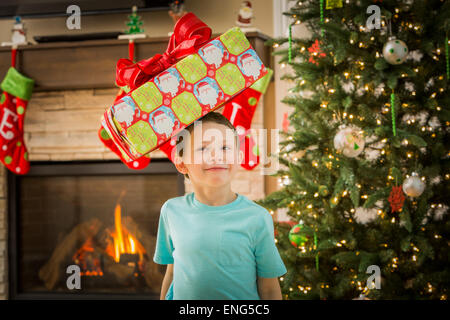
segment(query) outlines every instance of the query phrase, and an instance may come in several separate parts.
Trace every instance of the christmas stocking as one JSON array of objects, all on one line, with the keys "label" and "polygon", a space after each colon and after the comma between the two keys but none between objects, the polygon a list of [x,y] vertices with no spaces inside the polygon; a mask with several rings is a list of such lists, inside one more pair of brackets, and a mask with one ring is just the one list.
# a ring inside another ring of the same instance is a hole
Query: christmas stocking
[{"label": "christmas stocking", "polygon": [[13,173],[24,175],[29,171],[29,166],[28,153],[24,141],[24,132],[23,134],[25,112],[33,90],[34,80],[26,77],[19,73],[14,67],[10,67],[5,77],[0,85],[0,87],[3,92],[0,97],[0,143],[1,147],[0,152],[0,157],[3,164]]},{"label": "christmas stocking", "polygon": [[241,166],[247,170],[251,170],[259,164],[259,152],[258,147],[253,138],[251,137],[250,130],[252,119],[260,98],[266,91],[272,75],[273,71],[269,69],[267,75],[260,79],[247,89],[235,97],[226,104],[222,113],[235,127],[239,135],[241,150],[244,154],[244,160]]},{"label": "christmas stocking", "polygon": [[[115,144],[105,129],[101,126],[98,131],[98,136],[102,143],[117,155],[125,165],[131,169],[135,169],[138,170],[143,169],[148,166],[151,160],[149,156],[143,156],[136,160],[129,159],[127,155],[122,153]],[[127,91],[122,88],[121,87],[114,101],[114,103],[121,98],[127,94]]]}]

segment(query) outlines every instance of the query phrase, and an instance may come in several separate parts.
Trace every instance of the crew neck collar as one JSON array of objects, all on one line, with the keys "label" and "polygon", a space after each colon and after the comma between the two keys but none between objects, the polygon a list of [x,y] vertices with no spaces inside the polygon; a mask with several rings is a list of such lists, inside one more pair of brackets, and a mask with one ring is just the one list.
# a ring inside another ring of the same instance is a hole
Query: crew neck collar
[{"label": "crew neck collar", "polygon": [[196,199],[195,194],[194,192],[190,192],[192,193],[190,194],[193,205],[198,208],[207,211],[212,211],[216,212],[221,211],[226,211],[231,209],[237,205],[241,201],[242,201],[243,196],[241,194],[234,192],[237,196],[233,201],[224,205],[218,206],[211,206],[203,203]]}]

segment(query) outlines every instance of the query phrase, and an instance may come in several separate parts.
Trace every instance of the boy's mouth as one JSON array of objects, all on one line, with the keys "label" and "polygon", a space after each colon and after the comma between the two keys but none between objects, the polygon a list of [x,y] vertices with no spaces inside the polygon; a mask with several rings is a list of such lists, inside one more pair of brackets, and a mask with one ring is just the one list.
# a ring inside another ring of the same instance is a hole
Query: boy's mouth
[{"label": "boy's mouth", "polygon": [[209,171],[217,171],[225,170],[229,169],[225,167],[220,167],[218,166],[216,167],[207,168],[204,170]]}]

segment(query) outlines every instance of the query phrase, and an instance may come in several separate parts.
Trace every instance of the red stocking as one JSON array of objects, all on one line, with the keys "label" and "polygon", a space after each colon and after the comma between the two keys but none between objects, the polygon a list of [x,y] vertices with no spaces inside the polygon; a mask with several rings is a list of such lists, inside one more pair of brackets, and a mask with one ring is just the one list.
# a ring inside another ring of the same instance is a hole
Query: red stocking
[{"label": "red stocking", "polygon": [[5,77],[0,86],[3,92],[0,96],[0,142],[1,146],[0,153],[0,157],[3,164],[13,173],[24,175],[29,171],[29,166],[28,153],[24,141],[23,133],[24,127],[24,118],[28,102],[31,97],[34,84],[34,80],[26,77],[19,73],[14,67],[10,67]]}]

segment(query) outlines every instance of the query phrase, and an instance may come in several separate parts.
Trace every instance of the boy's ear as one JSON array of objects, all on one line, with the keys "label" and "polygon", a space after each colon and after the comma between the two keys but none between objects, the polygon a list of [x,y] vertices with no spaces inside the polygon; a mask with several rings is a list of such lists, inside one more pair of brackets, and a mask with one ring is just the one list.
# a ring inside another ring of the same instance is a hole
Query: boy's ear
[{"label": "boy's ear", "polygon": [[188,172],[186,167],[182,159],[182,158],[177,155],[175,156],[174,157],[174,164],[176,168],[180,173],[185,174]]},{"label": "boy's ear", "polygon": [[244,160],[244,154],[242,150],[240,148],[238,158],[238,164],[242,164]]}]

